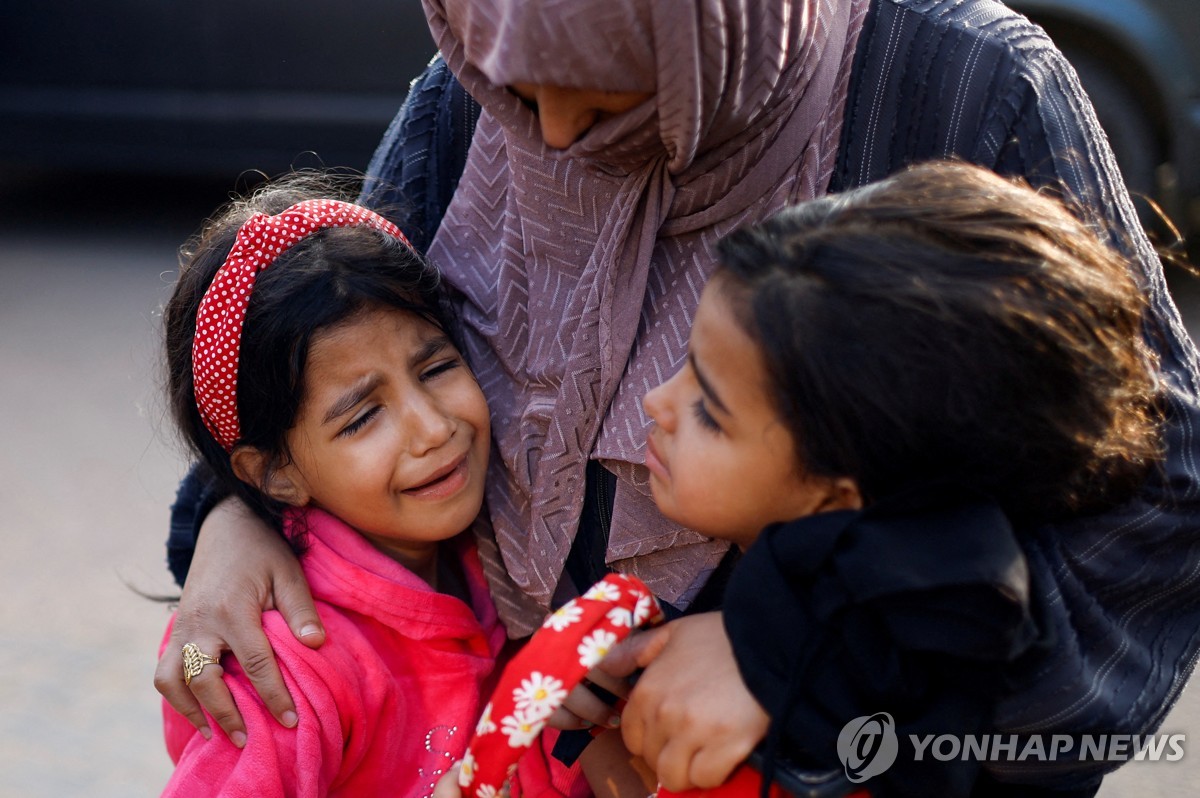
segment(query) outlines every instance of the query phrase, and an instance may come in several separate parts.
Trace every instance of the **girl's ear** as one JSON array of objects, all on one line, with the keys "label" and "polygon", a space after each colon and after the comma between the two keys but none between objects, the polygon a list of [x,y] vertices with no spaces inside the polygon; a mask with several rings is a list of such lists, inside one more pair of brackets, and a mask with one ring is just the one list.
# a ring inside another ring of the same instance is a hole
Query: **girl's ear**
[{"label": "girl's ear", "polygon": [[855,480],[849,477],[840,477],[831,479],[828,487],[829,491],[821,511],[845,510],[861,510],[863,506],[862,494]]},{"label": "girl's ear", "polygon": [[260,489],[271,498],[292,506],[303,506],[309,503],[310,497],[305,481],[292,462],[280,468],[270,468],[271,457],[262,450],[247,445],[236,448],[230,455],[231,465],[238,478],[252,486]]}]

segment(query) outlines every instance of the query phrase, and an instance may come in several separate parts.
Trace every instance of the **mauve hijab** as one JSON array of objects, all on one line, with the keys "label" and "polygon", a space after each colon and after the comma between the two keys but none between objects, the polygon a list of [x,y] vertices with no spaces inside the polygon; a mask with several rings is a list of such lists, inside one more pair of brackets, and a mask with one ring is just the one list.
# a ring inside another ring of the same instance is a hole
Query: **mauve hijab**
[{"label": "mauve hijab", "polygon": [[[688,331],[704,282],[715,266],[712,246],[720,236],[793,203],[824,194],[834,167],[853,50],[869,0],[424,0],[431,29],[448,66],[483,107],[462,178],[429,251],[457,296],[468,355],[491,406],[495,447],[486,495],[495,540],[482,536],[481,549],[501,614],[514,637],[530,633],[554,597],[581,516],[587,459],[596,459],[619,476],[607,556],[612,568],[641,577],[660,597],[680,607],[689,603],[728,547],[664,520],[652,503],[643,459],[648,420],[641,407],[642,395],[678,370],[686,354]],[[515,82],[617,91],[653,92],[652,100],[597,124],[565,151],[544,146],[535,114],[504,87]]]}]

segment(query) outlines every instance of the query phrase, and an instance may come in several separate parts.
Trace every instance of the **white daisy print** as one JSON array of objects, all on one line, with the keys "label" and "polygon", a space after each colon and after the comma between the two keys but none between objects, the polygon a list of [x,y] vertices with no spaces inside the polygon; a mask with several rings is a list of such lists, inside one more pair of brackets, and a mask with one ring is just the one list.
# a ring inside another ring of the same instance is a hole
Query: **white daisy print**
[{"label": "white daisy print", "polygon": [[545,725],[545,720],[541,718],[536,718],[525,712],[517,711],[513,715],[504,717],[501,723],[501,731],[508,736],[509,746],[515,748],[530,747]]},{"label": "white daisy print", "polygon": [[476,762],[472,753],[467,750],[461,763],[459,777],[459,785],[465,787],[470,786],[474,780],[476,772]]},{"label": "white daisy print", "polygon": [[577,605],[572,601],[559,608],[549,615],[543,624],[544,628],[553,628],[556,632],[560,632],[567,627],[577,622],[580,618],[583,612],[582,608]]},{"label": "white daisy print", "polygon": [[607,613],[606,617],[613,626],[618,627],[626,627],[631,628],[634,624],[634,614],[628,610],[620,607],[615,607]]},{"label": "white daisy print", "polygon": [[577,650],[580,655],[580,664],[589,669],[593,667],[603,659],[611,648],[617,641],[616,634],[603,630],[597,630],[582,640]]},{"label": "white daisy print", "polygon": [[583,598],[593,600],[599,600],[611,602],[617,602],[620,598],[621,592],[619,587],[608,582],[601,581],[595,584],[588,591],[583,594]]},{"label": "white daisy print", "polygon": [[485,707],[477,723],[475,731],[476,735],[482,735],[491,733],[496,731],[497,727],[492,718],[493,703],[489,702]]},{"label": "white daisy print", "polygon": [[476,798],[496,798],[497,794],[496,788],[493,785],[485,784],[480,786],[475,793]]},{"label": "white daisy print", "polygon": [[639,626],[651,617],[653,610],[653,600],[651,596],[643,594],[637,600],[633,613],[633,626]]},{"label": "white daisy print", "polygon": [[528,679],[522,679],[520,687],[513,690],[513,700],[517,710],[524,710],[530,718],[546,718],[565,700],[567,693],[561,680],[534,670]]}]

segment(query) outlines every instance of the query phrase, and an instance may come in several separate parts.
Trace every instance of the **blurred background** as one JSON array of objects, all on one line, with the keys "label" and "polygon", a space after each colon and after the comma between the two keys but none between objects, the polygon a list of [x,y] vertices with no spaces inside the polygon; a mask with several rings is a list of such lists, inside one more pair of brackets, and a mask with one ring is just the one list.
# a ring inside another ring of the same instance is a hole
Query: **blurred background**
[{"label": "blurred background", "polygon": [[[6,4],[0,29],[0,509],[0,796],[154,796],[171,770],[161,739],[159,699],[150,681],[168,608],[136,594],[177,592],[163,564],[167,511],[185,463],[165,420],[157,365],[161,306],[169,293],[179,246],[231,192],[293,167],[323,166],[361,170],[433,47],[417,0],[361,0],[331,15],[328,4],[247,0],[73,3],[48,0],[34,4]],[[1079,68],[1134,191],[1156,202],[1183,232],[1200,230],[1200,0],[1015,0],[1011,4],[1043,23]],[[1134,763],[1107,780],[1101,796],[1184,796],[1200,781],[1200,728],[1193,691],[1187,691],[1163,731],[1195,734],[1183,763]],[[1200,328],[1199,282],[1172,267],[1171,287],[1195,337]],[[1164,241],[1165,225],[1149,222]]]}]

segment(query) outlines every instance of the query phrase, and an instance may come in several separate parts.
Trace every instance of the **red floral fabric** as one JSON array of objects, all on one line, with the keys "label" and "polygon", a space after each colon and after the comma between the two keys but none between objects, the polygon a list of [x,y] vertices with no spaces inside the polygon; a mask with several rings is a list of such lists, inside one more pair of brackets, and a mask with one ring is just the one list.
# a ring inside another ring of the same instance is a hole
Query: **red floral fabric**
[{"label": "red floral fabric", "polygon": [[[502,795],[504,786],[516,770],[519,758],[535,744],[551,714],[564,702],[569,692],[606,656],[610,649],[638,627],[655,625],[665,620],[662,610],[647,586],[635,577],[611,573],[580,596],[552,613],[523,649],[509,662],[480,718],[462,763],[459,779],[465,798],[495,798]],[[761,791],[761,780],[757,772],[744,764],[721,788],[674,793],[660,788],[657,798],[757,798]],[[771,798],[784,798],[788,793],[772,784]],[[865,793],[855,793],[854,798],[867,798]]]}]

